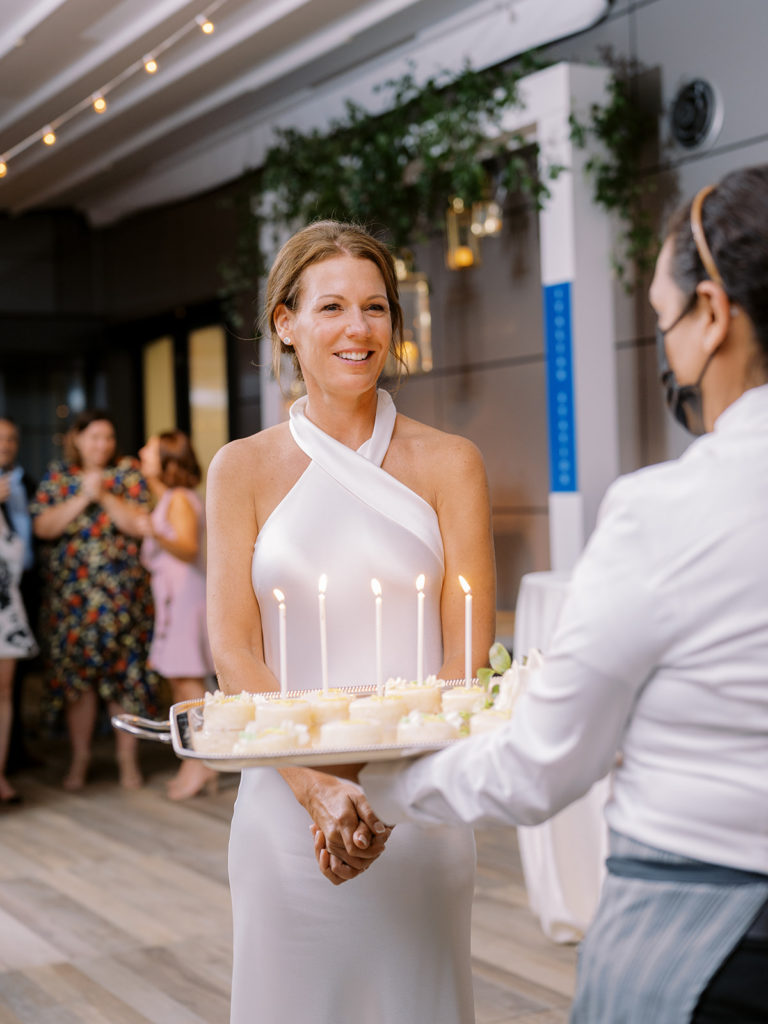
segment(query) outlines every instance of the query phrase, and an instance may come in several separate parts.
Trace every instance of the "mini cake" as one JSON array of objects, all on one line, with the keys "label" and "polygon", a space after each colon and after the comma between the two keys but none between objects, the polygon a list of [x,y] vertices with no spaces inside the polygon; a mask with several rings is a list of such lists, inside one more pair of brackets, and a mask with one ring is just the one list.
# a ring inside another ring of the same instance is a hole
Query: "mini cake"
[{"label": "mini cake", "polygon": [[370,747],[382,742],[382,726],[378,723],[362,719],[346,719],[326,722],[321,725],[317,746],[338,748],[361,747]]},{"label": "mini cake", "polygon": [[301,748],[309,745],[309,731],[305,725],[286,722],[281,726],[269,727],[261,730],[256,722],[251,722],[239,735],[232,752],[237,755],[272,754]]},{"label": "mini cake", "polygon": [[401,719],[397,726],[397,743],[429,743],[446,741],[456,739],[459,735],[459,729],[442,714],[425,714],[417,710],[413,710],[405,717]]},{"label": "mini cake", "polygon": [[510,720],[512,711],[493,708],[480,710],[472,715],[469,722],[469,729],[470,735],[477,735],[495,730]]},{"label": "mini cake", "polygon": [[332,689],[325,693],[321,691],[311,691],[306,694],[306,698],[310,703],[315,724],[320,725],[325,722],[346,719],[348,715],[348,710],[353,697],[337,689]]},{"label": "mini cake", "polygon": [[407,714],[408,709],[405,701],[399,696],[382,696],[374,695],[357,699],[350,705],[349,714],[351,720],[364,720],[378,724],[383,729],[382,742],[393,742],[397,724],[402,717]]},{"label": "mini cake", "polygon": [[267,700],[257,705],[255,719],[259,729],[282,726],[286,722],[303,725],[309,728],[312,724],[312,706],[306,699],[276,698]]},{"label": "mini cake", "polygon": [[430,675],[422,682],[413,681],[409,682],[400,678],[388,680],[385,686],[386,695],[398,696],[404,699],[407,705],[408,711],[415,710],[430,714],[440,712],[441,706],[441,686],[436,676]]},{"label": "mini cake", "polygon": [[237,730],[225,729],[207,731],[200,728],[200,730],[192,730],[190,734],[192,747],[195,752],[208,755],[220,754],[225,755],[231,755],[235,743],[239,734]]},{"label": "mini cake", "polygon": [[442,709],[445,713],[453,711],[462,712],[473,712],[482,708],[487,698],[486,690],[481,686],[456,686],[444,691],[442,695]]},{"label": "mini cake", "polygon": [[249,722],[254,719],[255,709],[254,694],[244,691],[239,694],[226,694],[218,690],[214,693],[206,692],[203,705],[203,730],[207,733],[216,732],[222,730],[243,730]]}]

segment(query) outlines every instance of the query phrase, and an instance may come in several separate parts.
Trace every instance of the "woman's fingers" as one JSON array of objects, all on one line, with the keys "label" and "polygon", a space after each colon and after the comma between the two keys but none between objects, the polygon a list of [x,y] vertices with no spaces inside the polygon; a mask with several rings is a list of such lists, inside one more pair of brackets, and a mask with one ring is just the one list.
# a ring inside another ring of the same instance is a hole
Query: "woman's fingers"
[{"label": "woman's fingers", "polygon": [[354,806],[360,820],[368,828],[373,835],[382,836],[391,832],[391,828],[381,821],[375,813],[363,792],[357,790],[349,794]]}]

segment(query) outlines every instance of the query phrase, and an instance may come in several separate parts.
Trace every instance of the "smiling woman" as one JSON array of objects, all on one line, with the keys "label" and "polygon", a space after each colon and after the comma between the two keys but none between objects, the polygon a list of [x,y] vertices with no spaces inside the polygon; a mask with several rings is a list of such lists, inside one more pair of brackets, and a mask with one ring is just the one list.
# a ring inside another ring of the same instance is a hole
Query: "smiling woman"
[{"label": "smiling woman", "polygon": [[[383,244],[354,226],[325,221],[299,231],[278,254],[267,288],[266,319],[276,359],[290,351],[308,393],[291,407],[290,421],[225,446],[212,461],[208,479],[208,584],[209,632],[221,688],[228,692],[277,690],[277,668],[290,689],[319,689],[324,675],[317,610],[318,579],[326,578],[327,672],[330,687],[371,680],[374,666],[385,677],[413,673],[417,645],[414,580],[425,576],[423,671],[456,678],[464,669],[464,604],[457,574],[471,578],[474,596],[473,669],[482,663],[493,636],[495,593],[488,493],[483,463],[475,446],[397,414],[391,397],[376,386],[389,354],[397,349],[403,326],[393,259]],[[469,1024],[473,1019],[469,941],[474,855],[471,829],[376,829],[354,784],[304,768],[252,769],[243,772],[232,826],[230,865],[234,930],[232,1024],[262,1019],[281,1024],[312,1019],[352,1024],[363,1014],[370,1024],[440,1020],[442,1024]],[[373,955],[364,972],[344,973],[351,942]],[[371,599],[371,580],[379,581],[384,597],[380,630]],[[283,594],[287,621],[282,633],[275,592]],[[319,873],[308,825],[316,823]],[[356,879],[339,892],[321,877],[334,882]]]},{"label": "smiling woman", "polygon": [[389,351],[393,333],[389,303],[383,278],[377,266],[369,260],[346,255],[339,255],[307,268],[303,275],[301,296],[297,296],[298,306],[292,309],[282,302],[274,310],[273,321],[284,345],[293,349],[305,382],[319,385],[324,382],[331,388],[353,381],[358,387],[358,378],[363,377],[375,384],[383,370]]}]

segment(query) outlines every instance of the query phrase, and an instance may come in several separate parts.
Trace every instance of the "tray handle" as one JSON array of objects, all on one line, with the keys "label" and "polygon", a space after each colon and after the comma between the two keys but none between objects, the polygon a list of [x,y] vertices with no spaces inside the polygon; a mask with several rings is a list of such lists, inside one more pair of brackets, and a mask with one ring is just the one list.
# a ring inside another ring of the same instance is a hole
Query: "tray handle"
[{"label": "tray handle", "polygon": [[111,723],[113,727],[145,739],[168,744],[171,743],[170,723],[168,720],[162,721],[157,721],[130,714],[124,713],[112,716]]}]

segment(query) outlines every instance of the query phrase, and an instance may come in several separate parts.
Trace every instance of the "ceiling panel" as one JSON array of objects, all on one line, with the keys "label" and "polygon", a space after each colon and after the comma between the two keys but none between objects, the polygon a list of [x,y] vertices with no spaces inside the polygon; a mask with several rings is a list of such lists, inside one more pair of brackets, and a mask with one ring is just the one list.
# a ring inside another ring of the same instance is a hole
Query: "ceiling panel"
[{"label": "ceiling panel", "polygon": [[[446,50],[457,68],[461,63],[461,39],[475,47],[482,32],[494,32],[493,51],[496,61],[520,51],[524,16],[547,22],[548,39],[558,36],[558,9],[571,32],[603,15],[610,0],[208,0],[118,0],[0,0],[0,157],[8,163],[7,175],[0,180],[0,209],[16,212],[35,207],[73,205],[90,215],[97,205],[111,218],[162,198],[166,201],[227,180],[256,159],[252,138],[301,108],[302,97],[330,94],[341,86],[357,99],[356,77],[381,66],[381,80],[406,70],[408,60],[418,59],[421,37],[438,38],[443,26],[453,42]],[[108,109],[100,116],[90,109],[90,97],[107,86]],[[159,72],[151,77],[140,67],[143,56],[158,51]],[[47,123],[56,127],[57,145],[45,148],[39,136]],[[194,18],[210,12],[216,32],[205,37]],[[195,179],[199,154],[209,151],[205,174]],[[153,176],[164,178],[161,194],[152,185]],[[173,166],[178,166],[177,187],[171,183]],[[499,40],[499,25],[508,39]]]}]

